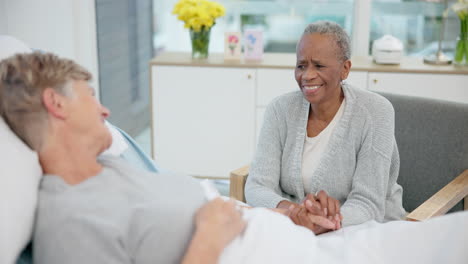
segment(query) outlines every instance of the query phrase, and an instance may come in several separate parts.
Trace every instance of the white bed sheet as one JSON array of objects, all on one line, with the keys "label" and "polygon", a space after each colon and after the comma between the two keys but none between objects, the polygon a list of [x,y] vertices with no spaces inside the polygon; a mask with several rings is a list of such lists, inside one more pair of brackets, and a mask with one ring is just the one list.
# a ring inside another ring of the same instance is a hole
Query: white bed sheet
[{"label": "white bed sheet", "polygon": [[266,209],[256,208],[244,211],[244,217],[248,222],[247,228],[242,235],[237,238],[224,250],[219,263],[223,264],[246,263],[297,264],[302,263],[357,263],[361,264],[392,263],[438,263],[468,263],[468,212],[456,213],[422,222],[395,221],[383,224],[372,221],[360,225],[348,227],[337,231],[317,236],[307,229],[296,225],[287,217]]},{"label": "white bed sheet", "polygon": [[[370,221],[360,225],[352,226],[317,236],[312,232],[304,227],[295,225],[288,217],[264,208],[242,208],[244,218],[247,222],[247,226],[243,233],[231,242],[225,249],[220,258],[219,264],[257,264],[261,263],[276,264],[314,264],[318,263],[331,264],[378,264],[382,263],[413,264],[420,263],[429,264],[433,263],[468,264],[468,211],[456,213],[434,218],[423,222],[395,221],[384,223]],[[220,196],[215,187],[208,181],[202,181],[201,184],[208,201]],[[226,201],[229,197],[220,197]],[[238,205],[245,205],[238,201]]]}]

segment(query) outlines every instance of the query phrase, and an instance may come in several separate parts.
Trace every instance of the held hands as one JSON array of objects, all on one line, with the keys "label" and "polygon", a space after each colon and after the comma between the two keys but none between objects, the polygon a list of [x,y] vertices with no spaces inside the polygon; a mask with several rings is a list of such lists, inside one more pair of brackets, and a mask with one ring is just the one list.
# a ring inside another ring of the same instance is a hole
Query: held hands
[{"label": "held hands", "polygon": [[308,194],[302,202],[298,204],[287,201],[283,201],[278,204],[278,208],[288,209],[285,214],[296,224],[303,226],[309,229],[318,235],[333,230],[337,230],[341,228],[341,222],[343,218],[340,212],[340,205],[339,201],[327,195],[326,191],[320,191],[316,195]]},{"label": "held hands", "polygon": [[[330,196],[323,190],[321,190],[315,194],[309,194],[304,198],[303,202],[310,213],[315,213],[311,210],[318,210],[322,209],[325,217],[334,222],[336,226],[335,226],[334,230],[337,230],[341,228],[341,221],[344,219],[340,212],[340,202],[336,199]],[[311,201],[309,202],[306,201]]]}]

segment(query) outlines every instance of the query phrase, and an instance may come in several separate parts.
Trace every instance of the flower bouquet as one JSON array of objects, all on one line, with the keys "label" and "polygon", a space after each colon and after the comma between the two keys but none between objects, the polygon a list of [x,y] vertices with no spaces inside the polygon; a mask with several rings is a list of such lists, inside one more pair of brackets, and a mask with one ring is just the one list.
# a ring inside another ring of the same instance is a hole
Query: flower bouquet
[{"label": "flower bouquet", "polygon": [[219,3],[207,0],[180,0],[175,5],[172,13],[178,16],[178,19],[184,22],[184,27],[190,30],[192,49],[192,58],[207,58],[211,27],[215,25],[215,20],[219,17],[224,16],[225,10],[223,6]]},{"label": "flower bouquet", "polygon": [[[454,11],[460,19],[460,35],[456,45],[456,47],[454,59],[454,63],[460,65],[468,65],[468,0],[458,0],[458,2],[453,4],[450,9]],[[446,16],[448,12],[447,9],[444,15]]]}]

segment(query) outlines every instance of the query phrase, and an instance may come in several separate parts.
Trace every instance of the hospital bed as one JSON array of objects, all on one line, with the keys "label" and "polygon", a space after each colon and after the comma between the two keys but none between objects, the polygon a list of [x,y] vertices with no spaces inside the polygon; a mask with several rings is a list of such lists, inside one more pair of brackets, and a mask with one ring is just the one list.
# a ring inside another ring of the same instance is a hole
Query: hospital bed
[{"label": "hospital bed", "polygon": [[[396,112],[397,140],[400,148],[402,167],[406,175],[400,178],[405,194],[405,208],[409,209],[430,194],[448,182],[463,169],[468,169],[468,133],[468,119],[468,105],[452,104],[450,112],[445,108],[445,103],[440,102],[434,105],[424,99],[405,99],[400,102],[394,100],[388,95],[389,100],[393,102]],[[161,172],[154,162],[142,151],[131,137],[117,127],[111,126],[116,134],[122,138],[127,148],[119,155],[131,163],[152,172]],[[468,170],[458,178],[458,182],[452,183],[441,196],[448,195],[450,202],[438,206],[439,197],[430,203],[436,206],[436,214],[443,213],[448,210],[448,205],[453,205],[454,201],[461,200],[468,192],[467,186]],[[231,174],[231,193],[241,200],[244,198],[242,193],[236,193],[236,188],[242,191],[245,182],[247,167]],[[420,146],[428,145],[428,142],[423,140],[431,137],[431,133],[438,134],[442,133],[446,139],[442,144],[432,144],[433,155],[427,153],[426,148],[419,149],[415,152],[413,143],[417,142]],[[32,246],[30,242],[16,259],[16,264],[32,264]],[[429,124],[435,121],[440,122],[434,127],[422,126],[421,123]],[[421,167],[425,170],[423,174],[412,174]],[[421,131],[414,133],[415,127],[425,128]],[[9,238],[4,234],[0,234],[6,242]],[[2,127],[0,127],[0,144],[2,141]],[[263,221],[260,226],[264,226],[269,221]],[[266,255],[261,255],[263,263]],[[422,112],[426,113],[425,117],[421,117]],[[455,209],[461,209],[460,203]],[[465,210],[468,203],[465,199]],[[431,161],[430,155],[435,161]],[[246,253],[249,250],[241,250]]]}]

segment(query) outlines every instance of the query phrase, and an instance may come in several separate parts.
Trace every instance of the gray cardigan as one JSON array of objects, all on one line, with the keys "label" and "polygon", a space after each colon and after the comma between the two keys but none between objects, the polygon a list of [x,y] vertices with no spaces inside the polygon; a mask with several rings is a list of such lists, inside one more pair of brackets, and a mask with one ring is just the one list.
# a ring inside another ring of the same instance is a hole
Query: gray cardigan
[{"label": "gray cardigan", "polygon": [[[336,126],[319,164],[313,174],[311,190],[316,191],[323,189],[330,195],[340,201],[344,226],[358,224],[369,220],[384,221],[400,219],[404,216],[405,212],[402,206],[402,187],[396,183],[399,169],[399,156],[394,134],[394,111],[390,102],[381,96],[366,90],[357,89],[344,84],[342,89],[346,100],[343,116]],[[305,196],[301,174],[302,154],[310,105],[299,90],[278,97],[267,107],[256,151],[246,185],[245,194],[248,203],[253,206],[274,207],[284,199],[299,203]]]}]

